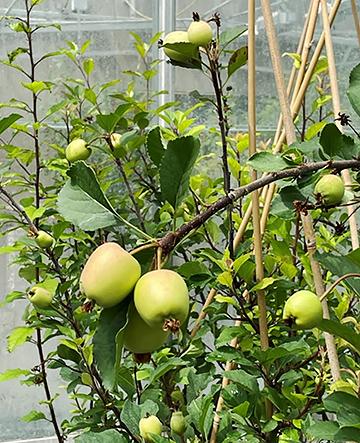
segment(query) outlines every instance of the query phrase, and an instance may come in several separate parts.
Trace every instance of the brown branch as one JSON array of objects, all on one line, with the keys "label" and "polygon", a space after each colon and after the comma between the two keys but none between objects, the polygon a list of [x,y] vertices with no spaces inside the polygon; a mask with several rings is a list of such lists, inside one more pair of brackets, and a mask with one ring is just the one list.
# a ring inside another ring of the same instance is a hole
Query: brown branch
[{"label": "brown branch", "polygon": [[178,243],[187,235],[201,226],[211,217],[218,212],[224,209],[235,201],[269,184],[285,178],[298,178],[304,175],[323,169],[333,169],[337,171],[341,171],[345,169],[360,169],[360,160],[347,160],[333,161],[310,162],[297,167],[271,173],[254,181],[247,185],[237,188],[220,199],[203,212],[196,216],[189,222],[182,225],[175,232],[170,232],[158,241],[159,245],[163,249],[163,253],[166,255],[175,248]]}]

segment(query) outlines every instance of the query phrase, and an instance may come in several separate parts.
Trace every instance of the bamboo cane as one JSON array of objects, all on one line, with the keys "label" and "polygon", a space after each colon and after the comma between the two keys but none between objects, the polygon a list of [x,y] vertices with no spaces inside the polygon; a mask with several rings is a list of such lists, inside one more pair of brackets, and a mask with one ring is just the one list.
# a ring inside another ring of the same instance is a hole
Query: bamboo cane
[{"label": "bamboo cane", "polygon": [[[316,293],[319,298],[324,294],[325,290],[320,267],[318,262],[315,258],[316,248],[316,240],[311,216],[302,214],[301,216],[309,259],[310,261],[315,287]],[[340,367],[335,342],[334,337],[330,334],[324,333],[325,340],[328,356],[332,377],[334,382],[340,379]],[[327,299],[322,299],[323,317],[326,319],[330,319]]]},{"label": "bamboo cane", "polygon": [[[325,33],[323,31],[317,44],[310,62],[308,68],[305,73],[304,78],[297,93],[296,97],[292,103],[291,110],[293,119],[297,116],[304,98],[308,86],[311,80],[312,75],[322,51],[325,41]],[[269,187],[265,202],[261,220],[262,232],[264,232],[270,208],[271,202],[277,185],[272,184]],[[330,25],[333,23],[341,3],[341,0],[335,0],[335,1],[330,13],[329,20]],[[278,141],[275,145],[274,152],[279,152],[285,139],[285,134],[283,130]]]},{"label": "bamboo cane", "polygon": [[291,114],[290,107],[286,90],[284,78],[281,61],[281,58],[276,31],[272,15],[272,12],[269,0],[261,0],[262,10],[265,28],[267,35],[270,52],[277,91],[287,140],[288,145],[296,142],[295,128]]},{"label": "bamboo cane", "polygon": [[[341,108],[340,96],[338,86],[335,58],[332,40],[326,0],[321,0],[323,25],[325,36],[325,42],[329,69],[330,85],[332,97],[333,111],[335,116],[337,116]],[[359,242],[357,225],[355,213],[353,205],[348,205],[347,209],[349,216],[349,223],[352,246],[353,250],[359,248]],[[350,174],[348,170],[343,170],[342,175],[345,185],[345,186],[351,188],[352,182]],[[339,130],[342,131],[342,127],[339,121],[337,123]]]},{"label": "bamboo cane", "polygon": [[356,0],[351,0],[352,9],[352,13],[354,20],[355,27],[357,34],[359,45],[360,47],[360,22],[359,15],[356,3]]}]

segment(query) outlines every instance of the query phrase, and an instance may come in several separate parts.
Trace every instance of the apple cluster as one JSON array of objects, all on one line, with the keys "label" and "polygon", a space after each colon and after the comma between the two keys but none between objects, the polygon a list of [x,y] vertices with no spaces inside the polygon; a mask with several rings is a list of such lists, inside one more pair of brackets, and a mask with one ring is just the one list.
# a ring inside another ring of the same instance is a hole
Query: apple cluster
[{"label": "apple cluster", "polygon": [[206,48],[212,40],[213,34],[211,26],[206,21],[198,20],[191,23],[187,31],[173,31],[166,35],[163,41],[163,46],[165,54],[172,60],[179,62],[186,62],[197,56],[199,46],[200,47]]},{"label": "apple cluster", "polygon": [[80,276],[80,289],[85,296],[103,308],[110,308],[120,303],[128,296],[132,297],[128,312],[128,321],[124,330],[124,347],[135,354],[146,354],[151,353],[161,347],[171,332],[176,332],[186,320],[189,312],[189,297],[187,285],[181,276],[173,270],[163,269],[150,271],[141,276],[141,268],[139,263],[134,257],[115,242],[106,242],[97,248],[89,257]]}]

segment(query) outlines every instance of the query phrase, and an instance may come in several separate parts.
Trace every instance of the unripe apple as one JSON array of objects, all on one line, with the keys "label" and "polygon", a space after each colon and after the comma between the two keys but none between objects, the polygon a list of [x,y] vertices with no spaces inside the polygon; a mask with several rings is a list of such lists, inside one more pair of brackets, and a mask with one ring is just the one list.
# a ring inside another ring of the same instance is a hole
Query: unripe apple
[{"label": "unripe apple", "polygon": [[187,49],[186,54],[170,48],[163,47],[165,53],[170,59],[181,62],[185,62],[195,56],[196,47],[192,45],[191,46],[189,40],[187,31],[173,31],[168,34],[164,37],[163,44],[165,45],[167,44],[184,43],[184,49],[188,44],[189,48]]},{"label": "unripe apple", "polygon": [[116,133],[112,133],[110,136],[110,141],[113,148],[116,149],[120,147],[121,145],[121,134]]},{"label": "unripe apple", "polygon": [[98,247],[89,257],[80,276],[80,286],[81,290],[89,300],[94,300],[100,307],[109,308],[118,304],[131,292],[141,274],[141,267],[137,260],[119,245],[113,242],[107,242]]},{"label": "unripe apple", "polygon": [[143,354],[152,353],[163,345],[170,333],[164,331],[160,328],[151,327],[141,319],[133,303],[130,304],[128,315],[128,322],[124,330],[124,347],[131,352],[138,354]]},{"label": "unripe apple", "polygon": [[323,318],[323,312],[321,303],[318,296],[312,292],[307,290],[302,290],[293,294],[286,302],[284,307],[283,316],[283,320],[292,319],[298,329],[310,329],[316,327],[320,323]]},{"label": "unripe apple", "polygon": [[140,436],[144,439],[146,443],[153,443],[154,441],[151,435],[151,434],[160,435],[161,435],[162,431],[162,425],[160,421],[156,416],[152,415],[151,416],[142,418],[139,422],[139,424]]},{"label": "unripe apple", "polygon": [[336,205],[340,203],[344,195],[345,190],[343,181],[339,176],[331,174],[327,174],[320,178],[320,179],[316,184],[314,191],[315,195],[324,205],[329,206]]},{"label": "unripe apple", "polygon": [[186,284],[182,277],[177,273],[171,270],[162,269],[148,272],[141,277],[137,283],[134,290],[134,300],[136,308],[141,317],[149,326],[156,327],[160,327],[176,332],[187,317],[189,309],[189,296]]},{"label": "unripe apple", "polygon": [[91,153],[91,149],[87,147],[87,144],[85,140],[78,138],[70,142],[65,151],[65,155],[67,159],[70,163],[81,160],[85,160],[89,157]]},{"label": "unripe apple", "polygon": [[54,239],[51,235],[44,231],[40,230],[39,230],[35,237],[35,241],[40,248],[47,249],[51,247],[54,241]]},{"label": "unripe apple", "polygon": [[190,25],[188,29],[188,37],[190,42],[199,47],[200,46],[205,47],[211,42],[213,34],[211,26],[205,21],[199,20],[201,21],[193,21]]},{"label": "unripe apple", "polygon": [[182,412],[178,411],[179,412],[173,412],[170,422],[170,427],[172,432],[180,436],[181,436],[185,433],[186,429],[186,422]]},{"label": "unripe apple", "polygon": [[28,297],[30,301],[33,305],[37,307],[44,308],[50,306],[52,302],[53,295],[46,289],[41,287],[35,286],[28,291]]}]

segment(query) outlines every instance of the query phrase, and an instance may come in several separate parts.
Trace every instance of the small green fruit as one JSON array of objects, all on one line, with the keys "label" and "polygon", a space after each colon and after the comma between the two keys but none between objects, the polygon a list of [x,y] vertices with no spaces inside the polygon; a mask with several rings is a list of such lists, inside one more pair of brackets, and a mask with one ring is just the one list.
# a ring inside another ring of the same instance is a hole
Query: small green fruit
[{"label": "small green fruit", "polygon": [[80,286],[81,290],[90,300],[94,300],[98,305],[107,308],[113,307],[121,302],[132,290],[141,274],[141,266],[135,258],[116,243],[112,242],[107,242],[100,246],[91,254],[86,263],[80,277]]},{"label": "small green fruit", "polygon": [[28,293],[28,297],[31,303],[35,306],[40,308],[44,308],[50,306],[52,302],[53,295],[46,289],[41,287],[35,286],[29,290]]},{"label": "small green fruit", "polygon": [[47,249],[51,247],[54,241],[54,239],[51,235],[44,231],[40,230],[39,230],[35,238],[35,241],[40,248]]},{"label": "small green fruit", "polygon": [[152,434],[158,435],[160,436],[162,432],[162,425],[160,421],[156,416],[152,415],[151,416],[142,418],[139,423],[140,436],[144,439],[146,443],[153,443],[154,441],[151,435]]},{"label": "small green fruit", "polygon": [[81,139],[77,138],[79,139],[75,139],[71,142],[70,142],[65,151],[65,155],[67,159],[70,163],[81,160],[85,160],[89,157],[91,153],[91,149],[87,147],[87,144],[85,140]]},{"label": "small green fruit", "polygon": [[316,184],[314,191],[315,194],[324,205],[329,206],[335,205],[339,204],[342,200],[345,191],[344,184],[341,178],[337,175],[327,174],[322,177]]},{"label": "small green fruit", "polygon": [[187,319],[189,308],[189,296],[186,284],[182,277],[177,273],[171,270],[162,269],[149,272],[143,275],[136,284],[134,291],[134,300],[137,311],[141,317],[149,326],[162,328],[176,332],[181,324]]},{"label": "small green fruit", "polygon": [[184,50],[188,43],[189,44],[187,50],[186,54],[170,48],[163,47],[165,54],[171,59],[180,62],[185,62],[195,56],[196,52],[196,47],[190,44],[187,31],[173,31],[165,36],[163,42],[164,46],[166,44],[184,43]]},{"label": "small green fruit", "polygon": [[121,145],[121,134],[116,133],[112,133],[110,136],[110,141],[113,148],[114,149],[116,149],[120,147]]},{"label": "small green fruit", "polygon": [[211,26],[205,21],[193,21],[190,25],[188,29],[188,37],[190,42],[199,47],[200,46],[205,47],[211,42],[213,34]]},{"label": "small green fruit", "polygon": [[151,353],[161,347],[168,337],[169,333],[164,331],[160,328],[154,328],[145,323],[139,315],[133,303],[130,304],[128,315],[128,322],[124,330],[124,347],[131,352],[138,354],[144,354]]},{"label": "small green fruit", "polygon": [[316,327],[320,323],[323,318],[323,312],[321,303],[318,296],[310,291],[302,290],[293,294],[286,302],[284,307],[283,316],[283,320],[293,319],[297,328],[300,329],[310,329]]},{"label": "small green fruit", "polygon": [[182,412],[178,411],[180,412],[174,412],[171,417],[170,424],[171,431],[176,434],[180,436],[181,436],[185,433],[186,429],[186,422]]}]

